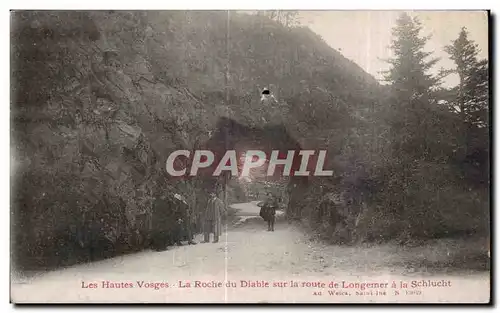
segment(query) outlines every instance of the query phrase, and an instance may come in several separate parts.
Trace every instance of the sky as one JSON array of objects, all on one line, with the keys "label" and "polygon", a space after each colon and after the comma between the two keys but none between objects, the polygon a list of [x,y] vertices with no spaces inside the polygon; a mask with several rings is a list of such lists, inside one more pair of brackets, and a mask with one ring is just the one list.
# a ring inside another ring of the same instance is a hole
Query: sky
[{"label": "sky", "polygon": [[[300,23],[309,27],[321,36],[333,48],[337,49],[346,57],[356,63],[378,79],[383,78],[379,72],[388,68],[387,64],[382,60],[391,57],[390,45],[392,37],[391,31],[397,18],[401,11],[300,11]],[[483,58],[488,58],[488,17],[486,11],[412,11],[408,14],[419,17],[423,27],[422,35],[433,35],[427,44],[426,51],[433,52],[433,56],[441,59],[433,70],[436,74],[440,67],[449,69],[454,67],[454,63],[450,60],[448,55],[442,48],[458,37],[461,28],[465,26],[469,33],[469,38],[475,41],[481,50],[479,56]],[[457,84],[457,76],[449,76],[443,82],[443,86],[452,86]]]}]

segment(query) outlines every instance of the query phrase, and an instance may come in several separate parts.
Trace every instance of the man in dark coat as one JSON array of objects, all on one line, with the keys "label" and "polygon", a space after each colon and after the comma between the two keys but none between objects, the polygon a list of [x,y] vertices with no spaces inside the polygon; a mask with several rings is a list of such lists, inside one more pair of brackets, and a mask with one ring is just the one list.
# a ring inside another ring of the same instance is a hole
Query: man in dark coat
[{"label": "man in dark coat", "polygon": [[276,214],[276,209],[278,208],[278,204],[276,198],[271,194],[273,193],[267,193],[267,197],[262,206],[262,212],[261,216],[263,216],[264,220],[268,222],[268,231],[274,231],[275,218]]},{"label": "man in dark coat", "polygon": [[172,231],[172,236],[174,243],[178,245],[182,245],[181,241],[187,240],[189,245],[193,245],[197,244],[193,240],[194,238],[192,230],[192,218],[189,206],[184,198],[180,194],[175,194],[174,197],[176,201],[175,211],[174,218],[175,222],[174,227]]},{"label": "man in dark coat", "polygon": [[165,194],[161,194],[154,200],[153,205],[153,210],[152,219],[153,223],[152,236],[152,248],[157,251],[162,251],[167,250],[167,246],[174,244],[175,239],[172,235],[173,231],[176,227],[175,212],[174,213],[173,203],[172,199]]}]

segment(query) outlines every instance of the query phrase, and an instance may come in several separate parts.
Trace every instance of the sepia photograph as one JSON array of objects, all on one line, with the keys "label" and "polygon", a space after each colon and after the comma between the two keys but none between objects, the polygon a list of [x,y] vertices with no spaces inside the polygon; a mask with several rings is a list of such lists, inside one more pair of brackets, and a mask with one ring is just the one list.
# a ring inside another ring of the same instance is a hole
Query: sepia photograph
[{"label": "sepia photograph", "polygon": [[491,279],[491,133],[490,11],[484,10],[337,10],[10,10],[10,302],[14,304],[179,303],[280,303],[491,304]]}]

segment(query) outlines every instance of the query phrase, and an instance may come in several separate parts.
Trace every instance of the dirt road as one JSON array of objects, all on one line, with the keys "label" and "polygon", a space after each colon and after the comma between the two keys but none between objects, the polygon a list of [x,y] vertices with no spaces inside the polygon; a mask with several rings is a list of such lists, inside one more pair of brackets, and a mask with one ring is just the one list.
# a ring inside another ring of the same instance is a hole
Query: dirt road
[{"label": "dirt road", "polygon": [[[148,251],[47,273],[28,279],[14,281],[11,286],[11,298],[13,302],[89,302],[144,302],[155,303],[192,302],[197,303],[254,302],[331,302],[489,302],[489,272],[474,272],[455,274],[430,274],[421,269],[405,267],[402,261],[409,252],[393,246],[353,247],[340,247],[311,242],[300,229],[285,222],[277,222],[276,232],[268,232],[263,221],[257,217],[227,230],[219,243],[198,244],[194,246],[173,247],[163,252]],[[237,206],[248,211],[254,210],[251,204]]]},{"label": "dirt road", "polygon": [[259,216],[260,208],[257,204],[260,202],[258,201],[251,201],[253,202],[246,203],[242,203],[232,204],[230,207],[235,210],[235,215],[238,216],[248,217],[253,216]]}]

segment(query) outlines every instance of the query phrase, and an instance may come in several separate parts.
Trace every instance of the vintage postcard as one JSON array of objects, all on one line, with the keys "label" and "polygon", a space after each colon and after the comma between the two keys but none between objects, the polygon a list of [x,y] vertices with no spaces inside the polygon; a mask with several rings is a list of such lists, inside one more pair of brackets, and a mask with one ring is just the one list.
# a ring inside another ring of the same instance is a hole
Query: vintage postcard
[{"label": "vintage postcard", "polygon": [[11,303],[491,303],[490,196],[490,119],[489,11],[123,11],[20,11],[11,11]]}]

